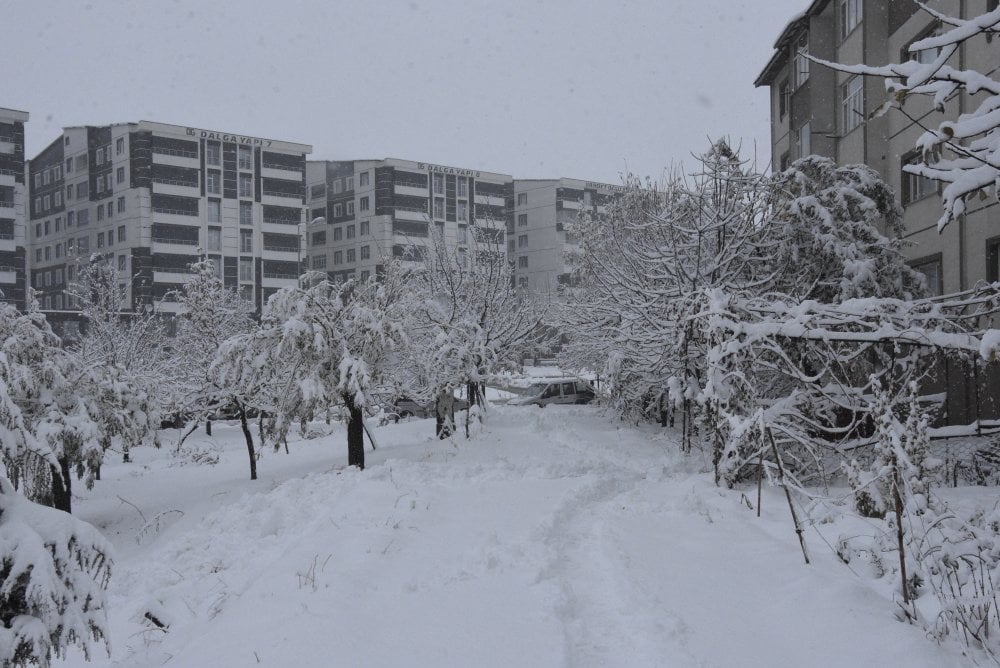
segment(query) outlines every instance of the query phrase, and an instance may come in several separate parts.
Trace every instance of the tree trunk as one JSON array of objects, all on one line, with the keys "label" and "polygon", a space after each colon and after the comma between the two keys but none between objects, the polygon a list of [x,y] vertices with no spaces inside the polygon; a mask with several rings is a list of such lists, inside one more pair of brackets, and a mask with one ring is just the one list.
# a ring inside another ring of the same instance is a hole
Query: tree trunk
[{"label": "tree trunk", "polygon": [[349,413],[347,427],[348,451],[348,466],[357,466],[360,470],[364,470],[364,436],[363,413],[362,408],[354,404],[354,397],[350,395],[344,395],[344,401]]},{"label": "tree trunk", "polygon": [[210,419],[206,419],[205,431],[206,435],[212,436],[212,420]]},{"label": "tree trunk", "polygon": [[454,399],[453,395],[449,389],[442,389],[437,393],[435,401],[436,434],[440,440],[447,438],[453,434],[455,429],[454,404]]},{"label": "tree trunk", "polygon": [[250,480],[257,480],[256,460],[255,451],[252,435],[248,426],[245,407],[242,403],[237,403],[241,426],[246,442],[248,451],[250,466]]},{"label": "tree trunk", "polygon": [[51,467],[52,481],[52,497],[53,507],[71,514],[71,478],[69,461],[64,458],[59,458],[60,468]]}]

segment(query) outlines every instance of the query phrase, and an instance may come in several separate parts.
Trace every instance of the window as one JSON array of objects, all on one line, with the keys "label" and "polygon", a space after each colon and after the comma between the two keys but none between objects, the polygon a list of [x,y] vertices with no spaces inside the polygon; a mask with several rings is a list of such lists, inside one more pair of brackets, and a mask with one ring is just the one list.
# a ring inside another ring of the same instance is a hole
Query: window
[{"label": "window", "polygon": [[110,220],[114,215],[114,203],[109,201],[106,205],[107,216]]},{"label": "window", "polygon": [[117,228],[118,243],[124,243],[126,240],[126,227],[123,225]]},{"label": "window", "polygon": [[364,187],[369,185],[369,173],[366,171],[359,174],[359,186]]},{"label": "window", "polygon": [[104,218],[105,209],[104,209],[103,205],[98,205],[96,211],[96,218],[98,222],[102,221]]},{"label": "window", "polygon": [[82,255],[86,255],[89,251],[89,237],[80,237],[77,241],[77,250],[78,254]]},{"label": "window", "polygon": [[841,40],[845,39],[862,21],[862,10],[863,0],[839,0],[839,14],[841,30]]},{"label": "window", "polygon": [[354,263],[356,260],[356,253],[355,249],[351,248],[346,251],[346,259],[348,263]]},{"label": "window", "polygon": [[518,226],[526,226],[527,224],[527,214],[518,214]]},{"label": "window", "polygon": [[34,174],[34,187],[39,189],[42,185],[41,180],[42,176],[40,172]]},{"label": "window", "polygon": [[333,262],[335,266],[343,263],[343,251],[335,251],[334,254]]},{"label": "window", "polygon": [[106,185],[105,188],[108,192],[113,190],[113,175],[109,172],[105,177],[105,181]]},{"label": "window", "polygon": [[351,191],[354,189],[353,180],[353,176],[345,177],[345,191]]},{"label": "window", "polygon": [[520,256],[518,259],[518,267],[521,268],[527,268],[528,266],[528,257],[526,256]]},{"label": "window", "polygon": [[86,181],[76,184],[76,199],[82,199],[88,197],[89,193],[88,183]]},{"label": "window", "polygon": [[359,201],[359,211],[369,211],[369,197],[361,197]]},{"label": "window", "polygon": [[239,217],[240,225],[253,225],[253,206],[252,202],[241,202],[239,204]]},{"label": "window", "polygon": [[518,287],[522,289],[526,289],[528,286],[528,278],[524,276],[522,276],[518,278]]},{"label": "window", "polygon": [[45,169],[42,174],[42,185],[49,185],[50,181],[51,174],[50,169]]},{"label": "window", "polygon": [[245,197],[249,198],[254,196],[253,178],[251,174],[240,173],[239,176],[239,197]]},{"label": "window", "polygon": [[350,216],[354,215],[355,211],[354,210],[354,201],[352,200],[353,201],[348,201],[346,204],[346,215]]},{"label": "window", "polygon": [[125,213],[125,198],[123,197],[119,197],[118,200],[118,213]]},{"label": "window", "polygon": [[517,205],[522,206],[527,204],[527,193],[518,193],[517,200]]},{"label": "window", "polygon": [[71,173],[73,170],[73,159],[71,158],[67,158],[66,160],[65,169],[66,173]]},{"label": "window", "polygon": [[327,257],[325,254],[323,255],[312,256],[311,261],[312,269],[318,270],[321,269],[325,269],[327,265]]},{"label": "window", "polygon": [[207,208],[208,222],[214,222],[216,223],[221,222],[221,200],[215,199],[208,199],[207,204]]},{"label": "window", "polygon": [[114,244],[114,230],[108,230],[106,235],[107,239],[107,245],[111,248]]},{"label": "window", "polygon": [[360,257],[362,260],[366,260],[370,259],[370,246],[366,245],[360,247]]},{"label": "window", "polygon": [[803,85],[809,78],[809,66],[810,62],[806,55],[808,52],[808,36],[804,33],[800,38],[795,48],[794,65],[794,86],[796,89]]},{"label": "window", "polygon": [[439,219],[444,218],[444,198],[434,198],[433,205],[433,217]]},{"label": "window", "polygon": [[798,131],[798,140],[799,156],[800,158],[811,154],[811,136],[810,123],[803,124]]},{"label": "window", "polygon": [[333,240],[338,241],[342,240],[342,235],[343,231],[341,227],[336,227],[333,231]]},{"label": "window", "polygon": [[[912,269],[924,275],[929,296],[938,296],[943,294],[943,284],[942,257],[940,253],[933,256],[912,261],[910,265]],[[987,270],[988,278],[992,276],[991,281],[996,281],[997,261],[997,243],[991,240],[987,246],[988,263]]]},{"label": "window", "polygon": [[124,138],[118,138],[116,141],[116,154],[121,155],[124,151]]},{"label": "window", "polygon": [[123,272],[127,270],[127,256],[123,254],[118,256],[118,270]]},{"label": "window", "polygon": [[343,216],[343,204],[339,202],[333,205],[333,218],[339,218]]},{"label": "window", "polygon": [[125,171],[124,167],[118,167],[116,171],[116,183],[120,184],[124,183],[125,179]]},{"label": "window", "polygon": [[459,177],[457,181],[457,197],[468,197],[468,182],[467,177]]},{"label": "window", "polygon": [[48,211],[51,207],[51,199],[50,195],[46,195],[42,197],[43,203],[43,210]]},{"label": "window", "polygon": [[96,149],[95,156],[95,165],[102,165],[104,161],[104,151],[103,147]]},{"label": "window", "polygon": [[905,166],[922,164],[919,151],[915,151],[901,157],[901,199],[904,206],[922,199],[938,192],[938,182],[930,178],[905,171]]},{"label": "window", "polygon": [[240,253],[253,253],[253,230],[240,230]]},{"label": "window", "polygon": [[905,47],[900,59],[901,61],[910,60],[915,60],[924,64],[932,63],[940,54],[940,47],[936,47],[914,51],[913,52],[912,47],[915,43],[928,38],[940,35],[942,31],[940,24],[935,23]]},{"label": "window", "polygon": [[206,174],[206,190],[209,194],[213,194],[217,195],[221,194],[221,173],[214,170],[208,170]]},{"label": "window", "polygon": [[85,170],[88,166],[88,161],[86,153],[81,155],[76,156],[76,171]]},{"label": "window", "polygon": [[335,179],[332,184],[333,188],[333,193],[338,194],[342,192],[342,183],[341,179]]},{"label": "window", "polygon": [[[68,256],[72,254],[74,250],[75,239],[71,238],[65,242],[65,254]],[[70,278],[72,281],[72,272],[70,272]]]},{"label": "window", "polygon": [[41,262],[42,260],[42,248],[36,248],[35,251],[35,261],[37,262]]},{"label": "window", "polygon": [[248,282],[253,281],[253,260],[250,258],[239,258],[239,281],[244,281]]},{"label": "window", "polygon": [[71,211],[68,211],[66,217],[66,223],[67,227],[72,227],[75,223],[75,212]]},{"label": "window", "polygon": [[58,242],[55,246],[55,258],[58,259],[62,256],[62,244]]},{"label": "window", "polygon": [[528,245],[528,235],[524,234],[518,236],[517,244],[518,248],[526,248]]},{"label": "window", "polygon": [[63,202],[62,197],[62,190],[60,189],[54,193],[54,207],[58,207],[62,206]]},{"label": "window", "polygon": [[466,202],[459,201],[456,205],[456,215],[458,221],[467,221],[467,208],[468,206]]},{"label": "window", "polygon": [[46,235],[50,234],[51,230],[50,221],[46,220],[45,222],[44,220],[44,234]]},{"label": "window", "polygon": [[783,119],[788,112],[789,104],[789,83],[787,77],[779,84],[778,91],[778,96],[779,118]]},{"label": "window", "polygon": [[73,199],[73,187],[74,186],[70,185],[66,187],[66,200],[68,201],[72,199]]},{"label": "window", "polygon": [[220,144],[216,142],[207,142],[206,147],[205,156],[206,160],[206,164],[214,166],[221,166]]},{"label": "window", "polygon": [[55,220],[54,228],[57,233],[61,231],[62,229],[62,218],[60,217],[56,217]]},{"label": "window", "polygon": [[360,226],[359,232],[360,236],[366,236],[370,234],[370,221],[366,220],[365,221],[361,221]]},{"label": "window", "polygon": [[862,124],[864,117],[863,82],[863,78],[859,76],[854,76],[841,86],[841,98],[842,102],[841,115],[841,122],[842,134],[846,134]]},{"label": "window", "polygon": [[248,146],[238,146],[238,169],[252,170],[253,168],[252,149]]},{"label": "window", "polygon": [[370,271],[366,270],[364,270],[360,272],[360,280],[363,281],[367,281],[370,277]]},{"label": "window", "polygon": [[53,180],[62,180],[62,165],[60,164],[53,167]]},{"label": "window", "polygon": [[207,251],[221,251],[221,227],[209,227],[207,231]]},{"label": "window", "polygon": [[89,224],[89,209],[82,209],[77,212],[77,223],[80,227]]},{"label": "window", "polygon": [[457,252],[458,259],[458,263],[460,267],[465,268],[468,266],[466,249],[460,247]]},{"label": "window", "polygon": [[326,244],[326,231],[318,231],[312,233],[310,242],[312,246],[321,246]]},{"label": "window", "polygon": [[104,246],[104,236],[103,232],[99,232],[97,235],[97,248],[103,248]]},{"label": "window", "polygon": [[468,243],[468,230],[467,226],[463,225],[458,225],[458,244],[464,244]]},{"label": "window", "polygon": [[433,194],[437,195],[439,194],[443,194],[444,190],[443,185],[443,174],[434,173],[433,176]]},{"label": "window", "polygon": [[351,224],[352,225],[347,225],[346,232],[346,238],[351,239],[355,238],[355,225]]}]

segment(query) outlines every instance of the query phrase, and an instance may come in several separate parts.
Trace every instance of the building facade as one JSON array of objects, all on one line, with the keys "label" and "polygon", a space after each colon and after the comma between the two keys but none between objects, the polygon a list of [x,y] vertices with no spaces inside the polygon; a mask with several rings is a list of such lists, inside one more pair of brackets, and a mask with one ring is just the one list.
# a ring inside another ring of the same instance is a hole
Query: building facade
[{"label": "building facade", "polygon": [[30,115],[26,112],[4,108],[0,108],[0,300],[11,303],[23,310],[25,306],[26,256],[26,212],[27,190],[25,182],[25,143],[24,126]]},{"label": "building facade", "polygon": [[566,263],[565,254],[578,246],[571,227],[581,214],[602,216],[613,198],[624,190],[623,186],[566,178],[544,180],[518,179],[514,181],[515,200],[514,219],[508,224],[507,253],[514,265],[514,279],[519,288],[539,294],[554,294],[560,286],[570,283],[571,268]]},{"label": "building facade", "polygon": [[334,280],[352,278],[365,279],[378,273],[388,256],[415,262],[422,261],[432,233],[439,235],[458,263],[468,266],[474,242],[504,247],[504,233],[513,221],[513,180],[511,175],[389,158],[382,160],[313,161],[307,162],[308,265],[311,270],[324,271]]},{"label": "building facade", "polygon": [[[941,23],[910,0],[813,0],[802,14],[792,19],[776,40],[774,53],[754,84],[770,87],[772,168],[781,170],[797,158],[811,154],[827,156],[842,164],[865,164],[877,170],[896,193],[904,212],[905,239],[910,244],[905,251],[911,266],[925,274],[932,295],[959,292],[1000,276],[1000,207],[994,197],[969,202],[967,213],[939,233],[936,224],[942,213],[938,182],[903,172],[903,166],[921,159],[913,146],[926,127],[934,128],[943,120],[974,108],[978,101],[964,93],[949,100],[943,113],[933,110],[931,100],[917,95],[907,100],[904,110],[892,109],[880,117],[874,113],[887,101],[883,79],[867,78],[836,71],[809,61],[804,54],[839,63],[878,65],[910,59],[931,62],[939,55],[937,48],[910,54],[909,45],[942,30]],[[991,371],[977,383],[975,370],[954,367],[942,369],[942,388],[948,387],[948,420],[966,423],[983,416],[1000,417],[1000,382]],[[1000,62],[1000,41],[980,35],[967,41],[949,64],[995,76]],[[932,6],[946,15],[969,19],[997,7],[997,0],[941,0]]]},{"label": "building facade", "polygon": [[77,306],[68,291],[82,263],[98,255],[115,264],[133,310],[150,306],[166,313],[178,310],[171,296],[189,278],[188,265],[208,256],[227,286],[238,290],[259,311],[271,293],[298,280],[303,254],[306,155],[312,151],[308,145],[224,132],[145,121],[99,126],[71,127],[29,162],[28,266],[31,284],[37,291],[44,310],[72,310]]}]

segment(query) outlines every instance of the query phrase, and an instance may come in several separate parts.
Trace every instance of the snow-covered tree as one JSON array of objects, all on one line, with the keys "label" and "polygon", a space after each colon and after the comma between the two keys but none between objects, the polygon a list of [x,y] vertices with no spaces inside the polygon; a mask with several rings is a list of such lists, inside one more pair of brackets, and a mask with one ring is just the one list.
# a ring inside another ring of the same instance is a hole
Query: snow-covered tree
[{"label": "snow-covered tree", "polygon": [[53,656],[63,656],[68,646],[79,646],[89,658],[91,641],[108,641],[104,593],[111,566],[111,548],[94,528],[66,514],[28,501],[10,480],[27,485],[35,466],[57,478],[66,474],[50,444],[62,442],[70,434],[79,433],[81,447],[93,441],[92,422],[86,412],[73,409],[71,387],[63,373],[66,358],[43,316],[34,309],[19,314],[10,304],[0,304],[0,451],[5,470],[0,475],[0,663],[13,666],[48,665]]},{"label": "snow-covered tree", "polygon": [[250,332],[255,325],[252,307],[234,290],[226,287],[216,271],[213,261],[205,259],[191,265],[192,276],[177,294],[176,298],[182,309],[177,316],[177,331],[172,343],[174,354],[171,375],[174,409],[195,420],[206,419],[218,408],[244,404],[220,386],[208,371],[223,342],[231,337]]},{"label": "snow-covered tree", "polygon": [[423,266],[413,271],[407,285],[412,291],[416,307],[408,327],[412,339],[407,354],[416,377],[410,379],[408,392],[423,399],[435,399],[438,435],[443,438],[451,434],[455,427],[451,399],[455,389],[465,385],[472,406],[482,401],[482,388],[488,376],[503,366],[518,364],[521,351],[537,334],[546,305],[532,295],[520,292],[514,287],[513,270],[504,253],[503,240],[492,226],[472,226],[467,249],[450,248],[440,234],[433,234],[424,256]]},{"label": "snow-covered tree", "polygon": [[413,305],[405,300],[405,279],[396,262],[389,262],[381,276],[363,281],[352,280],[336,284],[324,280],[307,287],[286,288],[273,295],[260,327],[248,334],[231,338],[223,344],[213,369],[219,385],[229,388],[241,388],[242,395],[270,402],[269,419],[275,439],[281,439],[293,422],[304,422],[335,405],[341,405],[347,410],[348,465],[364,468],[364,411],[393,394],[393,375],[398,369],[399,352],[407,340],[404,324],[406,315]]},{"label": "snow-covered tree", "polygon": [[936,111],[945,112],[949,101],[963,92],[969,95],[971,110],[939,122],[936,127],[923,126],[926,130],[915,143],[922,155],[923,163],[903,166],[904,171],[944,182],[942,197],[943,213],[938,222],[939,231],[964,213],[969,199],[993,189],[995,198],[1000,194],[1000,83],[992,74],[962,68],[963,61],[954,57],[964,43],[983,35],[990,37],[1000,34],[1000,8],[967,20],[949,16],[922,3],[917,4],[944,27],[940,34],[928,36],[908,45],[910,54],[937,54],[930,61],[925,57],[883,66],[847,65],[813,59],[843,72],[885,78],[888,97],[879,114],[895,108],[919,125],[924,123],[905,108],[907,100],[914,97],[930,97]]}]

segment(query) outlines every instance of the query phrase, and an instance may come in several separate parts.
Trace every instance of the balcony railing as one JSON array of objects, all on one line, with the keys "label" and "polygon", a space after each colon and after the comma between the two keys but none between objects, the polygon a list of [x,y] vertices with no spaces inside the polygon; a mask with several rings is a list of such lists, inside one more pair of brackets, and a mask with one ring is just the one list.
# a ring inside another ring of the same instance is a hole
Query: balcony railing
[{"label": "balcony railing", "polygon": [[181,210],[162,207],[153,207],[153,212],[168,214],[173,215],[177,215],[190,216],[195,217],[199,215],[197,211]]},{"label": "balcony railing", "polygon": [[183,239],[159,236],[153,236],[151,240],[155,243],[166,243],[180,245],[185,245],[196,246],[199,244],[198,240]]},{"label": "balcony railing", "polygon": [[152,153],[157,154],[169,155],[171,156],[197,159],[198,155],[197,151],[192,151],[160,147],[152,147]]},{"label": "balcony railing", "polygon": [[271,272],[266,271],[262,272],[262,278],[279,279],[289,279],[294,280],[299,278],[299,274],[292,274],[281,272]]},{"label": "balcony railing", "polygon": [[0,207],[2,207],[13,208],[14,206],[14,202],[15,201],[11,200],[2,199],[1,201],[0,199]]},{"label": "balcony railing", "polygon": [[302,195],[297,193],[291,193],[287,192],[264,189],[261,193],[265,196],[279,197],[295,199],[302,199]]},{"label": "balcony railing", "polygon": [[263,249],[267,251],[298,253],[301,249],[297,246],[293,247],[271,244],[263,243]]},{"label": "balcony railing", "polygon": [[155,183],[159,183],[169,185],[198,188],[199,184],[197,180],[193,181],[186,181],[177,179],[173,179],[161,177],[153,177],[152,180]]},{"label": "balcony railing", "polygon": [[0,240],[13,240],[15,237],[13,232],[0,232]]},{"label": "balcony railing", "polygon": [[291,225],[298,225],[302,222],[298,220],[291,220],[287,219],[275,218],[264,217],[262,222],[268,224]]}]

